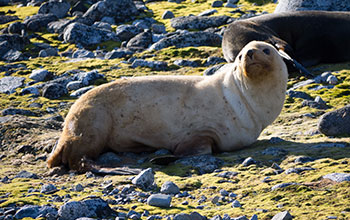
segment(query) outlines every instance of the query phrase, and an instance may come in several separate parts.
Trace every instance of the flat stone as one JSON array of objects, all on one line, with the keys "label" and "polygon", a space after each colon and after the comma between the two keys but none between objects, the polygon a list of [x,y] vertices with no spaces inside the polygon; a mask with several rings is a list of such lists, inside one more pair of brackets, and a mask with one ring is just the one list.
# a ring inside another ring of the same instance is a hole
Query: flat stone
[{"label": "flat stone", "polygon": [[336,182],[350,181],[350,174],[348,173],[329,173],[331,174],[324,175],[323,178],[326,178]]},{"label": "flat stone", "polygon": [[292,185],[299,185],[299,184],[292,182],[288,182],[290,183],[283,183],[275,185],[272,187],[271,186],[271,191],[277,190],[278,189],[285,188]]}]

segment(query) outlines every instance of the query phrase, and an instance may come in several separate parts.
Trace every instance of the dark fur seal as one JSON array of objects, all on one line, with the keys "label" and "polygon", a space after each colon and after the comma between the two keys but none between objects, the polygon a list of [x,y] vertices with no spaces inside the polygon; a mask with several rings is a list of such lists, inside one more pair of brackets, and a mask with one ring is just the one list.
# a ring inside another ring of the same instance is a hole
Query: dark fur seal
[{"label": "dark fur seal", "polygon": [[233,62],[238,53],[245,45],[251,41],[256,40],[268,42],[286,53],[292,58],[296,60],[306,67],[322,63],[329,63],[342,62],[350,60],[350,12],[311,11],[299,11],[295,12],[286,12],[263,15],[243,20],[238,20],[229,25],[223,36],[222,46],[225,59],[229,62]]}]

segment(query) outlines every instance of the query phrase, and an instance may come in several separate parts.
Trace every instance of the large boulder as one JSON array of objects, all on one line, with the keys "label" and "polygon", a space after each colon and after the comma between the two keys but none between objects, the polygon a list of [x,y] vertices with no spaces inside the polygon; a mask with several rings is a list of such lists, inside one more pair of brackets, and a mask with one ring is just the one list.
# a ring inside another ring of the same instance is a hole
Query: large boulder
[{"label": "large boulder", "polygon": [[27,29],[33,31],[38,31],[42,29],[47,27],[48,23],[58,20],[58,18],[56,15],[52,14],[37,14],[26,18],[23,22],[23,24],[26,25]]},{"label": "large boulder", "polygon": [[7,41],[9,45],[10,48],[20,51],[23,50],[26,45],[29,44],[29,40],[28,39],[17,34],[3,34],[1,35],[0,36],[0,42]]},{"label": "large boulder", "polygon": [[214,33],[202,31],[198,31],[200,32],[189,32],[172,34],[169,36],[163,38],[157,42],[152,45],[149,49],[150,50],[160,50],[167,47],[174,46],[178,48],[190,47],[207,46],[211,46],[220,47],[222,39],[223,38],[219,35]]},{"label": "large boulder", "polygon": [[171,19],[171,26],[176,29],[189,29],[204,30],[208,28],[214,27],[218,27],[227,24],[227,22],[230,17],[228,16],[214,16],[210,17],[204,16],[181,16],[183,17],[179,17]]},{"label": "large boulder", "polygon": [[344,107],[327,113],[323,115],[320,119],[318,126],[319,131],[324,134],[328,136],[338,136],[343,135],[350,136],[350,105],[348,105]]},{"label": "large boulder", "polygon": [[277,12],[294,11],[313,10],[337,11],[349,11],[350,9],[350,0],[334,0],[330,1],[326,0],[279,0],[279,2],[275,10],[275,14]]},{"label": "large boulder", "polygon": [[150,31],[146,31],[144,32],[143,32],[130,39],[127,45],[127,48],[134,50],[143,50],[148,48],[152,43],[152,34]]},{"label": "large boulder", "polygon": [[50,1],[43,3],[40,7],[38,11],[38,14],[50,14],[50,13],[55,15],[59,18],[61,18],[65,17],[70,9],[70,5],[68,2],[60,0],[61,1],[55,0],[54,1]]},{"label": "large boulder", "polygon": [[94,21],[99,21],[104,17],[113,17],[115,20],[115,22],[120,22],[120,23],[131,20],[133,16],[137,16],[139,11],[138,10],[132,0],[103,0],[96,3],[89,8],[89,9],[83,16],[91,19]]},{"label": "large boulder", "polygon": [[79,43],[85,46],[91,45],[98,44],[102,42],[111,40],[115,41],[119,41],[115,33],[104,29],[100,29],[83,24],[79,23],[74,23],[70,24],[65,28],[63,37],[65,42],[73,43],[77,44]]}]

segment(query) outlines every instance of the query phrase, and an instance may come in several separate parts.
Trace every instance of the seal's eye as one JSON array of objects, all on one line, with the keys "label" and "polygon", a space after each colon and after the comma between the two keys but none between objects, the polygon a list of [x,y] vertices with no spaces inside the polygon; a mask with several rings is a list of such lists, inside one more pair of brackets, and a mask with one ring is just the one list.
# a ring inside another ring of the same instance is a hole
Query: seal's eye
[{"label": "seal's eye", "polygon": [[271,54],[270,53],[270,50],[266,48],[266,49],[263,50],[263,52],[267,55]]}]

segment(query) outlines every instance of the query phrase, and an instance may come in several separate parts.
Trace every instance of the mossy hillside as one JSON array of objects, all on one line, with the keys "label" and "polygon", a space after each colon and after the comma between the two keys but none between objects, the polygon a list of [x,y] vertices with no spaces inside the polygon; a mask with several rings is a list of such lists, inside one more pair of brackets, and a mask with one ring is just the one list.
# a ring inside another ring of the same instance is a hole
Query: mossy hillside
[{"label": "mossy hillside", "polygon": [[[10,14],[12,16],[16,16],[20,19],[15,21],[14,21],[4,24],[0,24],[0,30],[9,26],[9,24],[20,21],[23,21],[26,17],[31,16],[37,14],[39,7],[32,6],[18,7],[17,5],[13,5],[11,6],[4,6],[0,7],[0,13],[2,12],[6,14]],[[12,13],[9,13],[7,12],[12,11]]]}]

